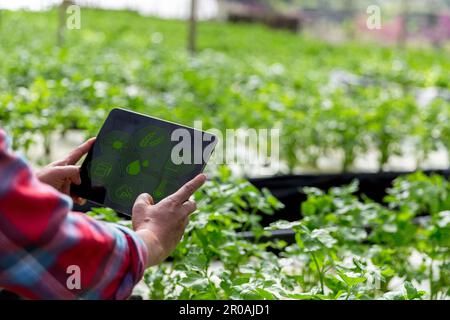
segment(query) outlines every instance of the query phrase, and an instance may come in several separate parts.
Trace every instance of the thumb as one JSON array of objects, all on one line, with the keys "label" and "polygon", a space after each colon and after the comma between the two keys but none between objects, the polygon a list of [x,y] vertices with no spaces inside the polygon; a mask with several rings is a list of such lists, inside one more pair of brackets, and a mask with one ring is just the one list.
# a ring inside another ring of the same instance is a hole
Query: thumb
[{"label": "thumb", "polygon": [[154,204],[153,198],[147,193],[144,193],[139,195],[135,201],[135,202],[132,209],[132,222],[133,230],[137,231],[139,227],[145,223],[146,214],[149,207]]},{"label": "thumb", "polygon": [[79,166],[70,165],[66,166],[54,167],[53,170],[58,178],[70,180],[73,183],[77,184],[81,184],[81,180]]},{"label": "thumb", "polygon": [[154,205],[154,201],[151,195],[147,193],[142,193],[144,194],[140,194],[137,198],[134,205],[146,205],[144,206]]}]

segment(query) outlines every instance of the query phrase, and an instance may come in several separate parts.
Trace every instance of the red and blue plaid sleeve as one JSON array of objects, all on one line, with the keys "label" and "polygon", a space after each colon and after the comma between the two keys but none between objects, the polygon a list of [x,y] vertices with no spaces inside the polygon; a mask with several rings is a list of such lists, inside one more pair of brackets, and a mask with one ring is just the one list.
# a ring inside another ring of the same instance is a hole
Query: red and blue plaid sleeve
[{"label": "red and blue plaid sleeve", "polygon": [[[9,152],[7,138],[4,132],[0,128],[0,288],[4,288],[25,297],[33,299],[126,299],[131,293],[134,286],[142,277],[147,261],[147,247],[131,230],[124,227],[97,221],[81,213],[71,212],[72,200],[49,186],[40,182],[33,174],[30,168],[23,159]],[[79,283],[74,277],[79,276]]]}]

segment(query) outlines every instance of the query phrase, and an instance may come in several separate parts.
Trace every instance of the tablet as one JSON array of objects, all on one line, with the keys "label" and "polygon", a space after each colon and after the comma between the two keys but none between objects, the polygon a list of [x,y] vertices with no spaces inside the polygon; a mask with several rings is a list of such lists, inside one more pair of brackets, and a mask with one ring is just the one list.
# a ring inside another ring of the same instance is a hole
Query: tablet
[{"label": "tablet", "polygon": [[216,136],[196,129],[126,110],[117,108],[111,111],[97,136],[96,140],[81,166],[80,171],[82,184],[70,187],[73,193],[92,202],[111,208],[123,214],[130,215],[136,198],[142,193],[149,193],[156,203],[177,190],[184,184],[202,172],[213,151],[217,141]]}]

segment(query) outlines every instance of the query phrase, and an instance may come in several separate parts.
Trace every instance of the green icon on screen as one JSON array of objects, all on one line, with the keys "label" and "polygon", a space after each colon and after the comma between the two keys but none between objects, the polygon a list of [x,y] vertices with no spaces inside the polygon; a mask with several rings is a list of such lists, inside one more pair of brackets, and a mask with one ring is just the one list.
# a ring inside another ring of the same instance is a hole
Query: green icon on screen
[{"label": "green icon on screen", "polygon": [[109,176],[111,172],[112,168],[112,165],[108,163],[104,162],[99,162],[94,165],[93,172],[93,176],[100,178],[105,178]]},{"label": "green icon on screen", "polygon": [[118,199],[123,200],[131,200],[133,191],[130,186],[124,185],[123,185],[116,190],[115,194]]},{"label": "green icon on screen", "polygon": [[139,146],[142,148],[144,148],[148,146],[149,145],[156,134],[154,131],[152,131],[150,132],[142,138],[140,142],[139,141]]},{"label": "green icon on screen", "polygon": [[141,172],[141,168],[140,161],[138,160],[136,160],[132,162],[127,166],[126,170],[129,175],[137,175]]},{"label": "green icon on screen", "polygon": [[167,184],[167,180],[162,180],[158,187],[157,188],[154,193],[155,197],[158,198],[158,199],[163,197],[165,189],[166,189]]},{"label": "green icon on screen", "polygon": [[104,138],[100,140],[100,143],[102,154],[109,154],[113,153],[122,152],[127,148],[127,144],[131,138],[130,134],[124,131],[114,130],[107,133]]},{"label": "green icon on screen", "polygon": [[113,145],[112,145],[115,150],[119,150],[123,148],[124,144],[123,141],[119,140],[117,140],[113,142]]},{"label": "green icon on screen", "polygon": [[163,136],[157,136],[156,133],[157,132],[151,131],[141,139],[139,143],[139,147],[143,148],[150,147],[154,147],[159,145],[163,140]]},{"label": "green icon on screen", "polygon": [[149,161],[147,160],[142,161],[136,160],[127,165],[126,172],[130,175],[138,175],[141,171],[141,167],[145,168],[149,167]]}]

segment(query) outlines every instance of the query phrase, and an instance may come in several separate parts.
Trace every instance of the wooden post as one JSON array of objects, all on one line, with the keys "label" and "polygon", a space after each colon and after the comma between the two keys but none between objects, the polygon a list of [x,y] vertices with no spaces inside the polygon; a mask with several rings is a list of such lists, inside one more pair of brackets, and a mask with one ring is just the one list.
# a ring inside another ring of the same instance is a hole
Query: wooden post
[{"label": "wooden post", "polygon": [[350,13],[349,18],[347,19],[347,23],[348,31],[347,29],[348,34],[347,35],[349,39],[354,40],[356,36],[355,23],[356,8],[354,0],[345,0],[344,2],[344,6],[343,10],[348,10]]},{"label": "wooden post", "polygon": [[64,33],[66,26],[66,11],[68,7],[72,4],[70,0],[63,0],[60,5],[58,9],[58,17],[59,23],[58,21],[57,38],[57,42],[58,46],[59,46],[63,45],[64,41]]},{"label": "wooden post", "polygon": [[196,50],[197,27],[197,0],[191,0],[190,12],[188,36],[188,50],[191,54],[195,54]]},{"label": "wooden post", "polygon": [[408,32],[407,27],[408,27],[407,23],[408,13],[408,5],[406,0],[401,0],[400,5],[400,13],[401,21],[400,32],[398,38],[397,44],[402,48],[405,44],[407,40],[407,36]]}]

